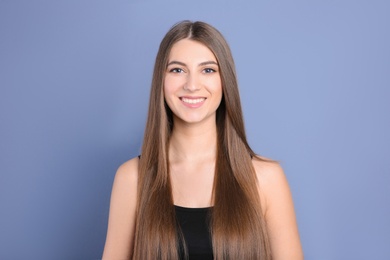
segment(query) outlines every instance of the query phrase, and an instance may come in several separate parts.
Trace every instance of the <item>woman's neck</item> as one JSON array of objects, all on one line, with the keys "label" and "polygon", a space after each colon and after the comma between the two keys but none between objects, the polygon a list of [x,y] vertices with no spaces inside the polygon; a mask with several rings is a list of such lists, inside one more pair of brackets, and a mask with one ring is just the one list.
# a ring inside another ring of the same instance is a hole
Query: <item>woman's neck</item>
[{"label": "woman's neck", "polygon": [[186,125],[176,124],[172,131],[172,134],[170,139],[169,154],[171,160],[176,161],[180,161],[184,160],[189,161],[194,161],[203,160],[206,158],[216,158],[217,140],[217,132],[216,123],[207,126],[203,125]]}]

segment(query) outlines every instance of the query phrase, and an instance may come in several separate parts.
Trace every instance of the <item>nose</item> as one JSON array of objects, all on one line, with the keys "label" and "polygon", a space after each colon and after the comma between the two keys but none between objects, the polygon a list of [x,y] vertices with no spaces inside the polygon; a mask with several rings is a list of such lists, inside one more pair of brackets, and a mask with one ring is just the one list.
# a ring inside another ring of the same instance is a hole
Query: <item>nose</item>
[{"label": "nose", "polygon": [[186,82],[184,86],[184,90],[186,90],[192,92],[196,91],[200,89],[200,84],[198,76],[190,73],[187,75],[187,79]]}]

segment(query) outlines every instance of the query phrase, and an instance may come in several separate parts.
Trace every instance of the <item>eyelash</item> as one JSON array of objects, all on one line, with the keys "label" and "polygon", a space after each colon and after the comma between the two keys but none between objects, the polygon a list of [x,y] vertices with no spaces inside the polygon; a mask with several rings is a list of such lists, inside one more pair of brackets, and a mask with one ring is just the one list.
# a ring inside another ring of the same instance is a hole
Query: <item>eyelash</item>
[{"label": "eyelash", "polygon": [[174,68],[169,71],[175,73],[180,73],[184,72],[184,70],[180,68]]},{"label": "eyelash", "polygon": [[205,68],[203,71],[206,73],[213,73],[217,71],[211,68]]},{"label": "eyelash", "polygon": [[[169,71],[169,72],[176,73],[181,73],[186,72],[183,69],[179,68],[174,68],[170,70]],[[203,72],[207,74],[213,73],[217,71],[216,70],[211,68],[207,68],[203,69]]]}]

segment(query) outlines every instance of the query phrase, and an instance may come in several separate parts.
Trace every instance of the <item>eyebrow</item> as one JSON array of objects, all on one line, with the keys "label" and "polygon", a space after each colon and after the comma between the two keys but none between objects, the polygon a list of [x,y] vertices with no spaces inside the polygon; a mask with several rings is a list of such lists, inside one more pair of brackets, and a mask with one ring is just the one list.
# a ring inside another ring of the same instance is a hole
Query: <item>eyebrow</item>
[{"label": "eyebrow", "polygon": [[[218,66],[218,63],[214,61],[207,61],[199,63],[198,67],[199,66],[203,66],[213,64]],[[184,63],[179,61],[175,61],[175,60],[170,62],[166,65],[169,66],[173,64],[175,64],[183,66],[188,66]]]}]

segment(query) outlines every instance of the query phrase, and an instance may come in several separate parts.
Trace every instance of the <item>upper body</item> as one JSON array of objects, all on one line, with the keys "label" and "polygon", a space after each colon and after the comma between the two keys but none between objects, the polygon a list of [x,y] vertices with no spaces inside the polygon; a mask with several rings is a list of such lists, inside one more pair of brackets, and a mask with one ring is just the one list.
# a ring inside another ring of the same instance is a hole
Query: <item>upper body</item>
[{"label": "upper body", "polygon": [[[262,204],[262,210],[267,222],[268,230],[272,251],[273,259],[278,260],[293,260],[303,259],[303,253],[301,248],[298,230],[296,222],[291,193],[284,173],[281,167],[276,163],[253,160],[259,182],[259,194]],[[106,243],[104,250],[103,259],[131,259],[134,237],[137,188],[138,166],[139,158],[137,157],[130,160],[119,167],[115,177],[111,198],[109,224]],[[186,178],[174,197],[175,205],[192,208],[208,207],[213,205],[205,201],[210,201],[210,196],[208,199],[202,194],[203,187],[200,185],[196,185],[197,179]],[[187,190],[191,193],[191,197],[182,197],[176,195]],[[196,196],[190,192],[193,189],[198,191]]]},{"label": "upper body", "polygon": [[[234,116],[221,113],[222,109],[240,101],[229,101],[234,94],[229,93],[226,72],[226,66],[216,51],[201,42],[190,38],[196,33],[192,31],[188,36],[178,40],[172,45],[163,63],[163,90],[158,90],[158,78],[155,84],[154,91],[161,91],[163,106],[168,107],[170,119],[167,146],[167,154],[162,153],[168,163],[168,180],[162,182],[170,193],[168,200],[173,205],[188,208],[205,208],[222,206],[218,202],[226,203],[221,196],[230,196],[229,192],[220,188],[224,183],[225,174],[221,169],[226,166],[218,164],[226,154],[221,152],[221,144],[228,140],[227,150],[246,143],[236,139],[245,139],[244,135],[229,133],[231,127],[236,133],[241,130],[228,125],[235,120]],[[256,156],[249,150],[248,156],[239,154],[229,159],[232,165],[228,169],[235,169],[236,160],[245,160],[251,165],[246,165],[249,177],[238,177],[238,183],[244,191],[244,195],[250,194],[250,189],[254,186],[255,201],[259,200],[259,220],[266,228],[265,237],[268,242],[273,260],[298,260],[303,258],[291,193],[285,175],[278,163]],[[121,165],[116,174],[112,191],[107,236],[103,256],[104,260],[131,259],[137,246],[137,239],[143,231],[139,226],[140,210],[145,210],[142,201],[149,201],[144,189],[148,184],[141,175],[148,163],[142,154],[140,159],[136,157]],[[228,126],[225,140],[221,140],[221,126]],[[158,118],[148,120],[147,128],[153,128]],[[218,125],[217,121],[221,119],[221,114],[230,122]],[[143,151],[153,149],[153,143],[148,145],[144,143]],[[153,104],[149,108],[149,118],[154,117]],[[173,28],[167,35],[177,33],[178,28]],[[240,208],[236,208],[231,213],[240,212]],[[165,44],[163,39],[159,53]],[[251,206],[251,202],[242,201]],[[155,72],[160,67],[156,65]],[[163,126],[160,131],[164,132]],[[145,134],[146,139],[150,136]]]}]

